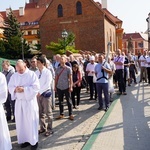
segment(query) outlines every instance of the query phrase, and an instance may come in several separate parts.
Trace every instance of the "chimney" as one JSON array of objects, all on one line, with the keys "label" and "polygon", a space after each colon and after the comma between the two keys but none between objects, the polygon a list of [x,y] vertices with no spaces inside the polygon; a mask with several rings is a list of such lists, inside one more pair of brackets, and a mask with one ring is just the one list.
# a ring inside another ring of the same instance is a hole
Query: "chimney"
[{"label": "chimney", "polygon": [[24,16],[24,7],[19,7],[19,16]]},{"label": "chimney", "polygon": [[7,8],[6,11],[6,16],[7,18],[10,12],[10,8]]},{"label": "chimney", "polygon": [[107,0],[101,0],[102,6],[102,8],[106,8],[107,10]]}]

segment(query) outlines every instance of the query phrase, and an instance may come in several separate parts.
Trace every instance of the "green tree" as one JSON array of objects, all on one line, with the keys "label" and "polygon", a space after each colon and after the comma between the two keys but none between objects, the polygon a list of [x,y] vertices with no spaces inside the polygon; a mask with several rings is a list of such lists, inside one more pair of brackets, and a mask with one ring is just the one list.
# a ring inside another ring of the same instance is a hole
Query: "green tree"
[{"label": "green tree", "polygon": [[8,14],[6,19],[4,21],[4,26],[5,26],[3,34],[4,34],[4,43],[3,43],[5,48],[5,52],[4,57],[13,59],[17,59],[22,58],[22,49],[24,53],[25,58],[30,56],[29,48],[29,46],[30,45],[26,44],[26,42],[24,38],[22,42],[22,38],[23,34],[20,28],[20,24],[17,20],[17,19],[14,15],[12,10],[10,7],[10,10]]},{"label": "green tree", "polygon": [[73,45],[72,47],[72,43],[73,43],[75,39],[75,35],[74,34],[70,32],[68,35],[68,36],[65,40],[63,39],[58,39],[58,42],[57,43],[53,42],[50,42],[50,45],[46,45],[46,47],[49,51],[50,50],[55,54],[65,54],[66,53],[65,50],[68,50],[74,53],[78,53],[78,49],[77,51]]}]

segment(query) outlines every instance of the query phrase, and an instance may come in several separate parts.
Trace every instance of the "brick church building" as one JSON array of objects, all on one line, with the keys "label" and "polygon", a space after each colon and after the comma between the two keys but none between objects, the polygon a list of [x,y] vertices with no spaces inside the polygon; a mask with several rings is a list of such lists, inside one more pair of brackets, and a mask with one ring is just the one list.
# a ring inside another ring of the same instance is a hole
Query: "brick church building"
[{"label": "brick church building", "polygon": [[[107,53],[107,46],[108,42],[112,42],[111,51],[112,54],[117,48],[122,49],[122,38],[123,36],[122,21],[108,11],[107,6],[107,0],[102,0],[101,4],[92,0],[29,0],[29,3],[26,3],[25,8],[19,6],[19,10],[14,10],[13,13],[17,18],[20,23],[22,31],[24,32],[23,38],[27,40],[28,44],[35,45],[33,44],[41,43],[43,53],[50,57],[52,52],[46,49],[46,45],[49,45],[51,41],[58,42],[58,39],[61,38],[62,31],[65,29],[68,32],[74,33],[76,37],[74,43],[76,50],[88,51],[103,52]],[[0,13],[0,18],[5,19],[7,15],[7,10]],[[3,26],[0,25],[0,31],[3,30]],[[38,36],[38,31],[40,31],[40,36]],[[1,31],[0,33],[0,37],[2,37]]]},{"label": "brick church building", "polygon": [[50,44],[51,41],[57,42],[58,38],[62,38],[61,33],[65,28],[67,32],[71,32],[74,33],[76,37],[75,41],[75,45],[76,49],[84,51],[95,51],[99,53],[100,52],[107,52],[107,46],[108,42],[112,42],[111,50],[112,54],[117,48],[122,48],[122,36],[123,32],[122,25],[122,21],[116,17],[111,14],[107,9],[107,0],[102,0],[102,5],[99,3],[97,3],[92,0],[51,0],[48,7],[47,8],[40,20],[40,37],[42,48],[42,52],[50,56],[50,54],[49,50],[46,50],[45,46]]}]

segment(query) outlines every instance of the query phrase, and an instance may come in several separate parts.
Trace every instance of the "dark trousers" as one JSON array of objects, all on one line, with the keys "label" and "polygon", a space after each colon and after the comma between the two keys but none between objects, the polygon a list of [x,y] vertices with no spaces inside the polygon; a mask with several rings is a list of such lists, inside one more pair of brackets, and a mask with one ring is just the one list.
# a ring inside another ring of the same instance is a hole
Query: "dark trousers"
[{"label": "dark trousers", "polygon": [[96,83],[93,83],[93,76],[88,76],[88,81],[90,89],[90,98],[93,99],[93,96],[95,92],[95,100],[97,97],[97,92]]},{"label": "dark trousers", "polygon": [[134,70],[130,70],[130,80],[131,82],[133,78],[134,82],[135,84],[136,82],[135,71]]},{"label": "dark trousers", "polygon": [[89,84],[88,80],[88,76],[85,72],[85,79],[87,84],[86,85],[86,89],[88,92],[89,88]]},{"label": "dark trousers", "polygon": [[[71,93],[71,97],[74,108],[76,105],[78,106],[80,102],[80,96],[81,88],[79,87],[73,87],[73,91]],[[77,97],[77,102],[76,104],[75,97],[76,95]]]},{"label": "dark trousers", "polygon": [[6,116],[11,118],[11,114],[12,115],[14,116],[15,104],[15,100],[11,100],[11,95],[12,94],[8,93],[8,96],[6,101],[4,105],[5,107],[6,112]]},{"label": "dark trousers", "polygon": [[96,83],[96,85],[98,93],[99,107],[102,108],[103,108],[103,103],[102,94],[104,91],[104,97],[105,107],[108,108],[109,106],[109,96],[108,87],[108,83]]},{"label": "dark trousers", "polygon": [[150,67],[147,67],[147,72],[148,78],[148,82],[150,85]]},{"label": "dark trousers", "polygon": [[127,72],[128,74],[127,69],[124,69],[124,83],[126,87],[127,76]]},{"label": "dark trousers", "polygon": [[116,77],[118,82],[119,92],[122,92],[120,93],[125,92],[126,92],[126,89],[124,81],[124,69],[117,69],[116,72]]},{"label": "dark trousers", "polygon": [[72,115],[72,106],[71,99],[71,95],[69,91],[69,89],[61,90],[62,89],[57,89],[59,103],[60,115],[63,115],[64,113],[64,107],[63,103],[64,99],[64,95],[65,95],[67,102],[69,112],[69,116]]}]

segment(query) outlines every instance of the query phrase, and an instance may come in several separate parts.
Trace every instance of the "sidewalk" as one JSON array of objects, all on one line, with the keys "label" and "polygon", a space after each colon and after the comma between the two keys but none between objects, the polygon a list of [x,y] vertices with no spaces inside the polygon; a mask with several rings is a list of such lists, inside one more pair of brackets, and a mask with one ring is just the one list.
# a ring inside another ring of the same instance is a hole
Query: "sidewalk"
[{"label": "sidewalk", "polygon": [[127,87],[127,95],[126,96],[122,95],[115,100],[108,111],[105,114],[98,124],[87,142],[82,149],[83,150],[150,150],[150,96],[150,86],[147,86],[147,83],[142,83],[135,85],[133,83],[131,87]]}]

